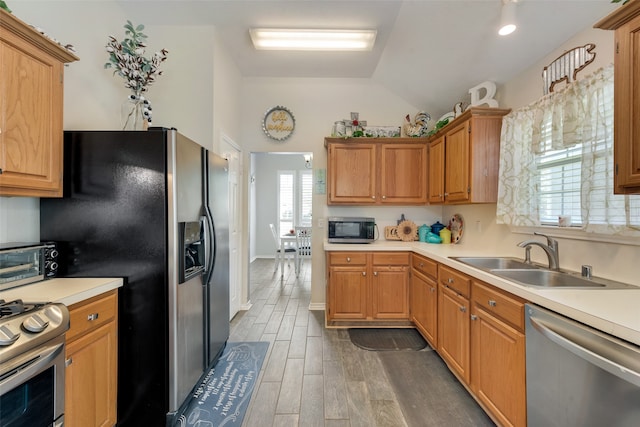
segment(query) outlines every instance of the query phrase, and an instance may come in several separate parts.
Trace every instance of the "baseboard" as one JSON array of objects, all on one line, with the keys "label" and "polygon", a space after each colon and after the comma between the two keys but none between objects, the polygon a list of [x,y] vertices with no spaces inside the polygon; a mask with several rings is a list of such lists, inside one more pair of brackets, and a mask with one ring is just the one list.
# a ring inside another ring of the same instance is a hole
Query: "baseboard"
[{"label": "baseboard", "polygon": [[253,305],[250,300],[245,303],[240,305],[239,311],[248,311]]},{"label": "baseboard", "polygon": [[310,303],[308,309],[312,311],[324,311],[325,309],[326,304],[324,303]]}]

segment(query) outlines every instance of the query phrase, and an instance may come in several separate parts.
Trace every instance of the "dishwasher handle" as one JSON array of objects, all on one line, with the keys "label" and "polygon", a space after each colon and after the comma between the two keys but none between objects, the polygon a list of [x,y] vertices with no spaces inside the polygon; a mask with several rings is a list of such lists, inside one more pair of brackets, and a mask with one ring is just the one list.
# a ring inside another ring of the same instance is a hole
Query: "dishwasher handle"
[{"label": "dishwasher handle", "polygon": [[[601,354],[594,348],[587,348],[584,344],[581,345],[562,335],[560,331],[554,330],[550,324],[532,316],[531,315],[530,320],[532,326],[545,337],[579,357],[621,379],[640,387],[640,372],[609,359]],[[586,329],[585,332],[589,333]]]}]

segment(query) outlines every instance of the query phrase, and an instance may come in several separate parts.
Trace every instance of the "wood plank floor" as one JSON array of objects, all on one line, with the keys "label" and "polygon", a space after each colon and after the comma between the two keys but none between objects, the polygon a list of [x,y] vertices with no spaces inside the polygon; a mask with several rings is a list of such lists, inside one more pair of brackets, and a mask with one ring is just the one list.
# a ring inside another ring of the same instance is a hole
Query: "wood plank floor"
[{"label": "wood plank floor", "polygon": [[[251,309],[237,313],[231,323],[230,341],[269,341],[270,346],[243,423],[244,427],[286,427],[291,426],[362,427],[409,427],[445,425],[486,426],[492,424],[470,396],[444,368],[439,381],[447,381],[457,392],[448,394],[442,413],[429,413],[429,420],[425,420],[420,408],[405,398],[406,402],[398,401],[408,390],[396,393],[377,352],[360,349],[350,342],[347,329],[324,329],[324,311],[308,311],[310,299],[310,262],[303,263],[299,277],[295,276],[293,263],[285,268],[284,278],[274,271],[274,260],[259,259],[251,263],[250,277]],[[459,416],[450,419],[450,409],[462,406],[472,409],[462,423]],[[402,408],[403,402],[408,415],[404,416]]]}]

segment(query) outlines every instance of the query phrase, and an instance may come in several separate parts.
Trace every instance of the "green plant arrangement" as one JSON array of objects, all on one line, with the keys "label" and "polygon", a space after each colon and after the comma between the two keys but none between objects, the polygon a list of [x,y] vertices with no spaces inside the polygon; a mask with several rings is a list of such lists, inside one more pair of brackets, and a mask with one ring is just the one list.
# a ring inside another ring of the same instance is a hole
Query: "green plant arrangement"
[{"label": "green plant arrangement", "polygon": [[13,12],[10,9],[4,0],[0,0],[0,8],[3,9],[9,13]]},{"label": "green plant arrangement", "polygon": [[612,3],[618,3],[622,2],[623,6],[625,4],[630,0],[611,0]]},{"label": "green plant arrangement", "polygon": [[[126,87],[132,91],[128,99],[133,108],[127,117],[123,115],[123,128],[139,128],[136,117],[140,112],[147,122],[151,123],[151,107],[149,102],[143,95],[155,81],[157,76],[163,75],[159,65],[166,60],[168,51],[164,48],[149,57],[144,56],[145,52],[147,35],[143,34],[144,25],[134,26],[128,19],[125,25],[125,38],[120,42],[115,37],[110,35],[106,47],[110,60],[104,65],[104,69],[113,68],[114,73],[124,78]],[[129,119],[134,120],[132,124]]]}]

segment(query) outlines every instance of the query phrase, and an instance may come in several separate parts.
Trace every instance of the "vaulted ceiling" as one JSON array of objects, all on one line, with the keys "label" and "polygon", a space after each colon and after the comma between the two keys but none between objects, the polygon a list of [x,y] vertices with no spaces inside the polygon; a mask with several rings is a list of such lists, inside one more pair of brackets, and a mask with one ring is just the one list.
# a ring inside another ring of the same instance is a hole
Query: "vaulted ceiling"
[{"label": "vaulted ceiling", "polygon": [[[573,36],[587,28],[619,6],[607,0],[518,0],[516,15],[519,28],[511,36],[497,36],[502,0],[202,0],[167,0],[163,1],[119,0],[123,8],[134,16],[142,16],[147,24],[214,25],[239,68],[243,76],[288,77],[371,78],[418,108],[438,115],[451,110],[453,100],[465,99],[469,88],[487,80],[504,83],[544,57]],[[371,52],[355,53],[255,51],[251,43],[248,31],[251,27],[367,29],[377,29],[376,45]]]}]

